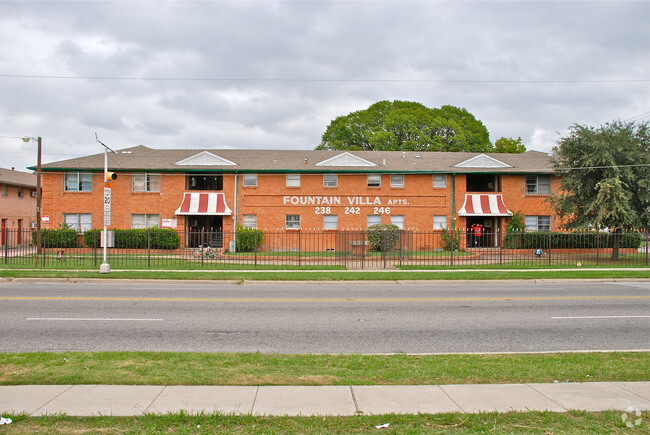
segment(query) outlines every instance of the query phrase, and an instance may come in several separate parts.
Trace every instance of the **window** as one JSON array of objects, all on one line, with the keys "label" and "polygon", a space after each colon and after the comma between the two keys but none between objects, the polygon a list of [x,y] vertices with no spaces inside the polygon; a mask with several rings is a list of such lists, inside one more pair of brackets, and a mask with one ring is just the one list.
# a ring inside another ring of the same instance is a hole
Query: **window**
[{"label": "window", "polygon": [[396,188],[403,188],[404,186],[404,175],[402,174],[391,174],[391,187]]},{"label": "window", "polygon": [[22,187],[19,187],[17,193],[18,198],[22,198],[23,196],[23,191]]},{"label": "window", "polygon": [[70,172],[72,173],[65,173],[64,178],[64,187],[65,191],[88,191],[88,192],[92,190],[92,174],[90,173]]},{"label": "window", "polygon": [[436,188],[446,188],[447,176],[443,174],[434,174],[433,177],[433,187]]},{"label": "window", "polygon": [[300,187],[301,183],[300,174],[287,174],[286,177],[286,187]]},{"label": "window", "polygon": [[525,216],[525,222],[526,230],[531,231],[550,231],[550,216]]},{"label": "window", "polygon": [[381,187],[381,174],[368,174],[367,177],[367,186],[370,187]]},{"label": "window", "polygon": [[257,227],[257,215],[251,214],[244,214],[242,218],[242,226],[245,228],[251,228],[256,229]]},{"label": "window", "polygon": [[248,187],[256,187],[257,185],[257,174],[244,174],[243,177],[243,186]]},{"label": "window", "polygon": [[92,225],[91,214],[64,214],[64,224],[68,227],[80,233],[92,229]]},{"label": "window", "polygon": [[337,187],[338,185],[338,175],[336,174],[324,174],[323,177],[323,186],[326,187]]},{"label": "window", "polygon": [[338,227],[338,216],[336,215],[323,215],[323,229],[332,230],[336,230]]},{"label": "window", "polygon": [[149,228],[158,227],[160,222],[158,214],[131,214],[131,222],[132,220],[131,227],[134,229],[144,229]]},{"label": "window", "polygon": [[160,192],[160,174],[142,173],[133,173],[132,176],[132,192]]},{"label": "window", "polygon": [[367,218],[367,226],[369,227],[373,225],[381,224],[381,215],[368,215]]},{"label": "window", "polygon": [[213,191],[218,191],[223,190],[223,175],[209,175],[195,174],[191,174],[186,177],[187,188],[188,190]]},{"label": "window", "polygon": [[7,197],[8,195],[8,190],[7,185],[3,185],[2,188],[2,195],[3,197]]},{"label": "window", "polygon": [[286,215],[286,229],[300,229],[300,215]]},{"label": "window", "polygon": [[437,215],[433,217],[433,228],[434,230],[445,229],[447,228],[447,217],[444,215]]},{"label": "window", "polygon": [[391,224],[396,226],[401,230],[405,229],[404,228],[404,216],[402,215],[391,215]]},{"label": "window", "polygon": [[526,176],[526,194],[531,194],[546,195],[550,194],[550,176],[546,175],[532,176],[528,175],[530,176]]}]

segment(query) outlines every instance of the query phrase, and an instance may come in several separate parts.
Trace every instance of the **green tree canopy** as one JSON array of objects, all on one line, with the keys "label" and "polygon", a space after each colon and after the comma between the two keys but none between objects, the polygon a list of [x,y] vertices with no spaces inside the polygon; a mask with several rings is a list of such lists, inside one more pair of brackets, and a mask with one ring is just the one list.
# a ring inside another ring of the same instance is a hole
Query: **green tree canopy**
[{"label": "green tree canopy", "polygon": [[650,228],[650,130],[648,122],[636,123],[627,123],[616,121],[597,127],[573,125],[566,136],[562,137],[554,149],[556,171],[561,177],[561,191],[550,198],[559,216],[565,220],[567,227],[572,228],[593,226],[597,228],[630,229]]},{"label": "green tree canopy", "polygon": [[522,141],[521,136],[516,139],[510,138],[502,137],[496,141],[494,145],[495,147],[495,152],[500,153],[522,153],[526,152],[526,148]]},{"label": "green tree canopy", "polygon": [[400,151],[460,151],[489,152],[493,150],[486,127],[469,112],[465,109],[447,105],[437,109],[428,108],[419,103],[400,101],[380,101],[363,110],[337,117],[328,126],[317,149],[349,150]]}]

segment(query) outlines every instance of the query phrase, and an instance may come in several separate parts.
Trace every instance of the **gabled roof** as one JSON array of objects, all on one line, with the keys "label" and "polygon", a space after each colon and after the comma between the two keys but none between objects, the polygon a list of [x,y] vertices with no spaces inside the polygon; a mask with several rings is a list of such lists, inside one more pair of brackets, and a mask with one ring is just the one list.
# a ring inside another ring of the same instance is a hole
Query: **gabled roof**
[{"label": "gabled roof", "polygon": [[36,189],[37,182],[37,178],[35,174],[13,170],[12,169],[0,168],[0,184],[12,185],[26,187]]},{"label": "gabled roof", "polygon": [[203,151],[199,153],[175,163],[175,165],[186,166],[224,166],[222,165],[231,166],[236,166],[237,164],[214,154],[208,151]]},{"label": "gabled roof", "polygon": [[[153,149],[143,145],[108,154],[108,167],[111,171],[227,173],[237,172],[280,173],[468,173],[472,172],[493,173],[554,173],[551,157],[545,153],[530,151],[520,154],[453,152],[351,151],[311,150],[193,149]],[[103,153],[45,164],[41,167],[45,171],[103,171],[104,157]],[[498,167],[482,167],[462,166],[463,163],[480,156],[487,161],[496,161],[504,163]]]},{"label": "gabled roof", "polygon": [[348,152],[343,153],[338,155],[330,158],[326,160],[316,163],[316,166],[327,166],[350,167],[370,167],[377,166],[376,164]]},{"label": "gabled roof", "polygon": [[466,168],[499,168],[512,167],[512,166],[497,159],[489,156],[485,154],[480,154],[457,164],[453,167]]}]

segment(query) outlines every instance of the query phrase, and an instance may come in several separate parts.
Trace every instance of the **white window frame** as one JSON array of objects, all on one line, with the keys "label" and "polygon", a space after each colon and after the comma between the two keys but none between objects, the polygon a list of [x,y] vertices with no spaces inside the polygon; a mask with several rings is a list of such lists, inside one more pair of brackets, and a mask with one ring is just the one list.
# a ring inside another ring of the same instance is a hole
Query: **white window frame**
[{"label": "white window frame", "polygon": [[405,178],[404,174],[391,174],[390,179],[390,187],[393,188],[404,188],[405,184]]},{"label": "white window frame", "polygon": [[434,215],[433,218],[433,229],[436,230],[446,229],[447,227],[447,216],[445,215]]},{"label": "white window frame", "polygon": [[285,228],[288,230],[299,230],[300,228],[300,215],[285,215]]},{"label": "white window frame", "polygon": [[326,230],[337,230],[338,228],[338,215],[323,215],[323,229]]},{"label": "white window frame", "polygon": [[400,230],[404,230],[405,226],[405,224],[404,215],[390,215],[391,217],[391,225],[393,225],[397,226]]},{"label": "white window frame", "polygon": [[258,183],[258,174],[243,174],[243,186],[246,187],[257,187]]},{"label": "white window frame", "polygon": [[132,173],[132,192],[160,192],[160,184],[161,178],[160,173],[152,173],[145,172],[141,173]]},{"label": "white window frame", "polygon": [[158,214],[133,213],[131,216],[131,229],[144,229],[158,227],[160,226],[160,215]]},{"label": "white window frame", "polygon": [[550,185],[551,187],[550,175],[525,175],[525,186],[526,194],[531,195],[550,195]]},{"label": "white window frame", "polygon": [[367,187],[375,187],[373,188],[381,187],[381,174],[367,174]]},{"label": "white window frame", "polygon": [[70,228],[74,229],[77,233],[82,233],[88,230],[92,229],[92,213],[63,213],[63,223]]},{"label": "white window frame", "polygon": [[[525,225],[527,231],[539,231],[546,232],[550,231],[551,223],[551,215],[526,215],[525,218]],[[543,220],[545,222],[539,222]]]},{"label": "white window frame", "polygon": [[323,174],[323,187],[330,187],[328,188],[338,187],[338,174]]},{"label": "white window frame", "polygon": [[66,172],[64,175],[64,191],[75,192],[92,192],[92,173],[86,172]]},{"label": "white window frame", "polygon": [[301,186],[301,178],[300,174],[286,174],[286,182],[285,186],[288,187],[297,188]]},{"label": "white window frame", "polygon": [[369,227],[373,225],[381,224],[381,215],[367,215],[367,227]]},{"label": "white window frame", "polygon": [[436,188],[446,188],[447,186],[447,175],[445,174],[434,174],[433,177],[433,187]]},{"label": "white window frame", "polygon": [[242,227],[247,228],[257,229],[257,215],[255,214],[245,214],[243,215],[242,216]]}]

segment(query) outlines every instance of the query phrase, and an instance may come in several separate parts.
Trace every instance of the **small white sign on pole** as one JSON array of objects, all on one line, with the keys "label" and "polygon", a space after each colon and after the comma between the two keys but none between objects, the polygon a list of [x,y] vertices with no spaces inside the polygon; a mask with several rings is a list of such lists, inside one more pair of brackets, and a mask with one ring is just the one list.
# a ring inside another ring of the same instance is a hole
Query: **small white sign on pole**
[{"label": "small white sign on pole", "polygon": [[105,187],[104,190],[104,226],[110,226],[111,224],[111,188]]}]

